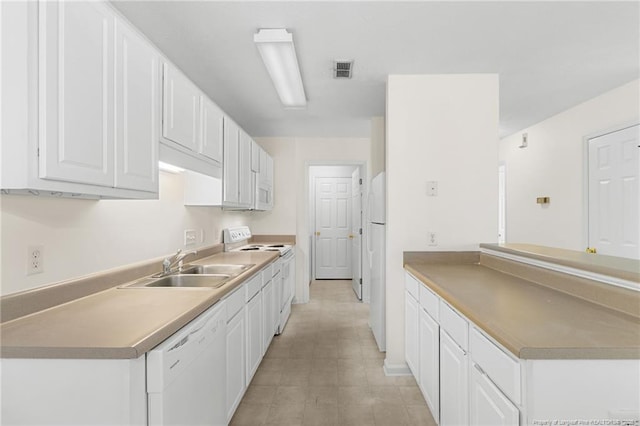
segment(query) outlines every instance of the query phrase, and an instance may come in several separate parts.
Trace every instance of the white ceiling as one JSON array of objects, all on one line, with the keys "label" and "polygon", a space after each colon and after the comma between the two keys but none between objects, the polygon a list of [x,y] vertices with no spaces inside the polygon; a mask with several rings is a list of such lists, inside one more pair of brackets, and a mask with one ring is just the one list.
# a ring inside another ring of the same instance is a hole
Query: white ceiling
[{"label": "white ceiling", "polygon": [[[638,78],[640,73],[640,2],[540,2],[372,1],[237,1],[116,1],[115,6],[252,136],[307,136],[330,137],[369,136],[371,116],[384,116],[386,77],[390,74],[466,73],[500,73],[500,133],[506,136],[611,89]],[[308,101],[305,110],[285,110],[281,105],[252,40],[258,28],[288,28],[293,34]],[[350,80],[335,80],[331,76],[333,59],[354,59],[354,77]]]}]

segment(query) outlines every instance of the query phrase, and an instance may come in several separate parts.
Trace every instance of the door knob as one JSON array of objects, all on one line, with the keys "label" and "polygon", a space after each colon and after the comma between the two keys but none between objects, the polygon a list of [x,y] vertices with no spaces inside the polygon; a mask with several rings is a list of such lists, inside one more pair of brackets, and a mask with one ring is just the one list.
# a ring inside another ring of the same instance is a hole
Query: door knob
[{"label": "door knob", "polygon": [[586,251],[587,253],[596,254],[597,252],[596,248],[587,247]]},{"label": "door knob", "polygon": [[354,237],[354,235],[353,234],[349,234],[348,238],[351,239],[355,238]]},{"label": "door knob", "polygon": [[318,231],[316,231],[315,234],[316,236],[320,236],[320,232]]}]

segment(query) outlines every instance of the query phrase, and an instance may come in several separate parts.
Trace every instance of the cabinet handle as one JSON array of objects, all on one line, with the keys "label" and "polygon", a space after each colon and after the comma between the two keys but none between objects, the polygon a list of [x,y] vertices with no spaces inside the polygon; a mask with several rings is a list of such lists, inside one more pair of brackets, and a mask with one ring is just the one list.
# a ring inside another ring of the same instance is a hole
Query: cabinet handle
[{"label": "cabinet handle", "polygon": [[476,363],[474,361],[473,365],[478,372],[483,375],[487,375],[486,374],[482,368]]}]

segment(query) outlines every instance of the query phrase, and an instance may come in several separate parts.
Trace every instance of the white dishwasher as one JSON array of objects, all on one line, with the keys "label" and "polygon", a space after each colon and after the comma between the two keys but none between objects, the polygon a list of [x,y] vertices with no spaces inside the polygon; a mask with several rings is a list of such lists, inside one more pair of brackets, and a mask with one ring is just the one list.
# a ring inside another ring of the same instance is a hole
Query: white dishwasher
[{"label": "white dishwasher", "polygon": [[223,301],[217,303],[165,341],[147,353],[148,424],[152,426],[159,425],[201,426],[206,425],[217,426],[226,424],[226,312]]}]

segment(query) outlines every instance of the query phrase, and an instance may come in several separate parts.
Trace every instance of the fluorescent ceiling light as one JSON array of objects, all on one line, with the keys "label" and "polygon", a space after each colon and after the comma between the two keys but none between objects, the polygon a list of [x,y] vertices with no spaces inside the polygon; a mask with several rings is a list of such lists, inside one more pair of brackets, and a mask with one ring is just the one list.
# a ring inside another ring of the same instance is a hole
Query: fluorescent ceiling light
[{"label": "fluorescent ceiling light", "polygon": [[260,29],[258,33],[254,35],[254,40],[276,89],[282,103],[288,107],[302,107],[306,106],[306,98],[293,42],[292,34],[285,29]]}]

